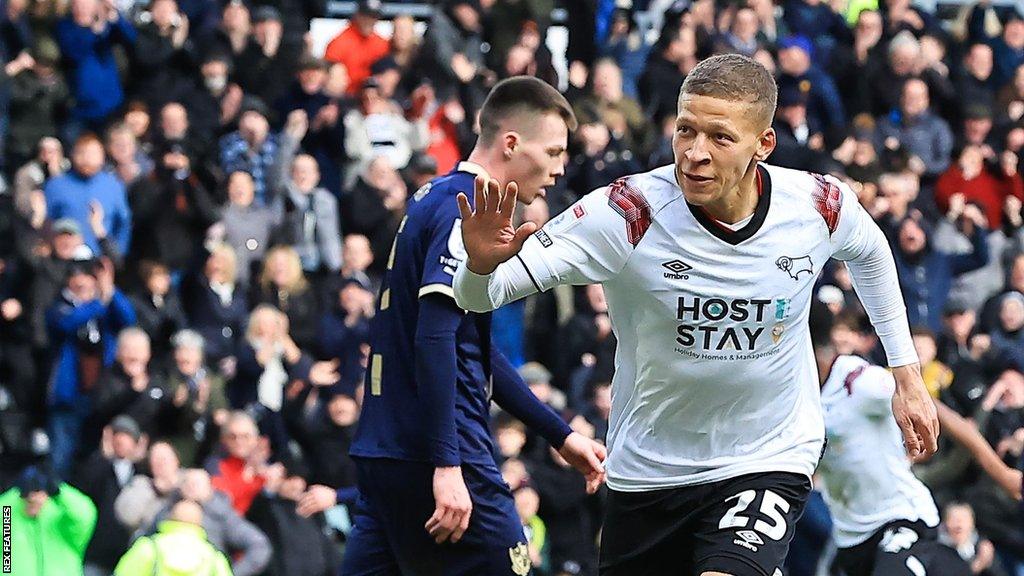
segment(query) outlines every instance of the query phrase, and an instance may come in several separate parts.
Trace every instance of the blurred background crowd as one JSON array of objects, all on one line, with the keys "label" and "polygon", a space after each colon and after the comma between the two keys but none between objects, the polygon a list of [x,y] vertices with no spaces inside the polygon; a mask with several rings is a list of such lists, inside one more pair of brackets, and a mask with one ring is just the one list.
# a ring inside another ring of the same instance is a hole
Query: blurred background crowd
[{"label": "blurred background crowd", "polygon": [[[1007,463],[1019,466],[1024,440],[1024,6],[992,0],[948,6],[897,0],[564,0],[450,0],[434,5],[306,0],[5,0],[0,25],[0,476],[0,503],[13,506],[15,575],[187,573],[318,576],[336,573],[356,492],[348,445],[358,421],[368,336],[377,287],[407,201],[430,177],[450,171],[473,145],[475,116],[490,86],[508,75],[533,74],[561,88],[580,116],[561,182],[519,215],[540,225],[589,191],[622,176],[672,162],[670,143],[678,90],[689,69],[708,55],[735,51],[755,58],[775,73],[780,89],[774,164],[836,175],[849,183],[892,243],[914,336],[931,392],[973,420]],[[601,286],[560,287],[496,311],[494,338],[538,396],[583,433],[602,439],[607,432],[615,343]],[[583,479],[521,423],[499,412],[493,420],[496,453],[526,529],[536,575],[594,575],[603,496],[586,496]],[[982,575],[1024,575],[1024,529],[1020,509],[978,471],[963,451],[951,444],[916,469],[943,507],[942,537]],[[833,336],[841,351],[884,363],[882,352],[842,265],[827,268],[815,294],[838,317]],[[790,576],[814,575],[830,556],[828,509],[815,497],[801,523],[788,568]]]}]

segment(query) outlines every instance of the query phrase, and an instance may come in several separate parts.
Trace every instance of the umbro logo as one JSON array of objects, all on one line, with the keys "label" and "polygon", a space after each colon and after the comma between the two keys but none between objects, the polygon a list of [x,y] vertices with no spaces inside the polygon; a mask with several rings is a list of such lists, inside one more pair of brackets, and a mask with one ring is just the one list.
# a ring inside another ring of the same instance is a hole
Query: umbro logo
[{"label": "umbro logo", "polygon": [[689,279],[687,272],[693,269],[691,266],[677,259],[662,263],[662,266],[669,271],[663,274],[666,279]]},{"label": "umbro logo", "polygon": [[764,545],[764,541],[756,532],[749,530],[736,531],[737,538],[733,540],[733,544],[744,547],[754,552],[758,552],[758,547]]}]

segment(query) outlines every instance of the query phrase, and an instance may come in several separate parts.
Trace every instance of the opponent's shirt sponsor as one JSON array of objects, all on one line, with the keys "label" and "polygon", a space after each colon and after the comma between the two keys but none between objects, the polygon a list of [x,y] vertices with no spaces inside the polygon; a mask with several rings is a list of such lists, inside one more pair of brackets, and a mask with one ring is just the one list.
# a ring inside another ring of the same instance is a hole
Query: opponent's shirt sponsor
[{"label": "opponent's shirt sponsor", "polygon": [[[370,366],[366,373],[364,400],[351,454],[357,456],[431,462],[426,429],[425,414],[420,401],[421,387],[438,384],[417,381],[415,340],[420,297],[433,293],[452,296],[452,281],[457,267],[466,257],[456,196],[461,191],[472,197],[475,175],[484,171],[479,166],[463,161],[450,174],[436,178],[413,194],[393,245],[371,328]],[[456,352],[458,359],[455,406],[461,462],[493,465],[493,446],[489,429],[490,388],[489,383],[489,314],[466,313],[456,333]]]},{"label": "opponent's shirt sponsor", "polygon": [[[836,179],[761,164],[756,170],[760,196],[753,216],[736,230],[722,224],[683,198],[671,165],[619,180],[588,195],[549,222],[528,241],[517,258],[538,291],[560,284],[603,283],[617,342],[609,434],[608,485],[619,491],[638,491],[711,482],[755,472],[786,471],[811,475],[821,454],[824,436],[816,369],[806,322],[815,281],[828,258],[855,259],[885,243],[877,227],[858,203],[856,196]],[[898,360],[916,360],[906,334],[909,351],[897,352]]]},{"label": "opponent's shirt sponsor", "polygon": [[891,411],[892,396],[895,390],[895,382],[891,373],[856,356],[840,356],[835,361],[821,391],[828,447],[818,467],[821,489],[832,515],[834,527],[834,539],[839,548],[853,547],[869,538],[885,525],[896,520],[921,521],[932,527],[938,526],[939,515],[930,492],[924,484],[914,476],[904,447],[902,434]]}]

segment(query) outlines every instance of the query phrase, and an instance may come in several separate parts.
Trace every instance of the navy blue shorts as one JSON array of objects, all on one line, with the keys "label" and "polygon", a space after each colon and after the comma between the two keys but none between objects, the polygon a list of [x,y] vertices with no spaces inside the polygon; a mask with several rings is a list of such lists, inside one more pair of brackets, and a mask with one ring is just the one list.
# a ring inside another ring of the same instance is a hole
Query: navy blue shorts
[{"label": "navy blue shorts", "polygon": [[515,508],[513,497],[495,465],[464,464],[461,470],[473,503],[469,529],[458,543],[436,544],[423,527],[435,510],[432,485],[434,467],[430,464],[386,459],[356,458],[360,496],[355,506],[354,526],[348,538],[340,576],[527,576],[530,568],[524,533]]}]

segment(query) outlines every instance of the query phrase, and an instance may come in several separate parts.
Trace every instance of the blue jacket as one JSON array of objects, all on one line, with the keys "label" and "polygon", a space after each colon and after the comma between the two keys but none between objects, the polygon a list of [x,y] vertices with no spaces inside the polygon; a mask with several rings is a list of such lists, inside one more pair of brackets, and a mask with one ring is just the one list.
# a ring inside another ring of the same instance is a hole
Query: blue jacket
[{"label": "blue jacket", "polygon": [[943,329],[942,313],[953,279],[960,275],[985,266],[989,259],[987,232],[975,226],[975,232],[971,239],[973,247],[972,252],[964,254],[948,254],[936,251],[927,245],[922,255],[916,258],[910,258],[895,245],[893,252],[900,284],[907,310],[910,326],[925,326],[939,334]]},{"label": "blue jacket", "polygon": [[47,205],[48,218],[55,221],[62,218],[71,218],[78,222],[84,241],[97,256],[103,252],[89,224],[90,202],[97,199],[104,210],[104,224],[111,239],[116,243],[121,254],[127,254],[131,233],[131,214],[124,185],[111,173],[101,171],[88,180],[73,171],[47,181],[44,189]]},{"label": "blue jacket", "polygon": [[51,406],[74,405],[80,397],[77,338],[77,333],[91,321],[96,321],[103,348],[103,366],[110,366],[115,360],[117,334],[124,328],[136,324],[136,315],[127,297],[116,288],[108,305],[96,299],[76,306],[63,296],[46,312],[46,322],[51,341],[51,348],[55,354],[49,402]]},{"label": "blue jacket", "polygon": [[808,118],[812,118],[821,126],[827,129],[840,128],[846,126],[846,118],[842,100],[835,83],[829,75],[812,66],[806,73],[800,76],[781,75],[778,80],[779,89],[790,86],[807,92],[808,99],[806,107]]},{"label": "blue jacket", "polygon": [[56,38],[63,56],[70,62],[71,82],[76,103],[72,114],[79,120],[102,121],[122,104],[124,95],[112,48],[116,42],[130,48],[136,40],[136,31],[124,17],[107,24],[102,32],[97,35],[91,28],[78,26],[71,18],[67,17],[59,21],[56,27]]}]

